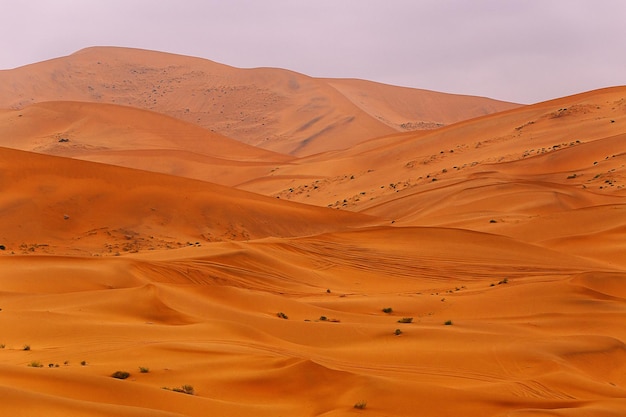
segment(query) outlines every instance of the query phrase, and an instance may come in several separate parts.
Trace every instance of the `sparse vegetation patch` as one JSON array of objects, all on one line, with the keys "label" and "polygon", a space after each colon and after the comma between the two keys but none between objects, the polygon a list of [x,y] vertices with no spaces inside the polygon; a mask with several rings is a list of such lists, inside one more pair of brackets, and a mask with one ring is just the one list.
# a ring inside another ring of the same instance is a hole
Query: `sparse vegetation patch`
[{"label": "sparse vegetation patch", "polygon": [[365,401],[360,401],[356,403],[355,402],[354,408],[357,409],[361,409],[361,410],[366,408],[367,404]]},{"label": "sparse vegetation patch", "polygon": [[171,388],[167,387],[163,387],[163,389],[167,390],[186,394],[191,395],[195,395],[195,390],[193,386],[189,385],[182,385],[184,386]]}]

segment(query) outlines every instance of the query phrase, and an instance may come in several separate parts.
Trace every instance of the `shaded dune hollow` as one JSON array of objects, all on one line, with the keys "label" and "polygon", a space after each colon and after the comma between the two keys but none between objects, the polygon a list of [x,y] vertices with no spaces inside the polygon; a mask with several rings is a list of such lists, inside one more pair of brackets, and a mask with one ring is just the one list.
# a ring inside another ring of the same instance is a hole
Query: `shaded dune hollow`
[{"label": "shaded dune hollow", "polygon": [[[67,57],[1,73],[0,114],[0,411],[1,416],[304,416],[408,416],[545,417],[623,416],[626,411],[626,291],[626,87],[613,87],[526,106],[484,99],[405,89],[357,80],[318,79],[278,69],[242,70],[195,58],[115,48],[91,48]],[[77,76],[75,85],[63,78],[71,73]],[[41,85],[31,89],[29,78]]]}]

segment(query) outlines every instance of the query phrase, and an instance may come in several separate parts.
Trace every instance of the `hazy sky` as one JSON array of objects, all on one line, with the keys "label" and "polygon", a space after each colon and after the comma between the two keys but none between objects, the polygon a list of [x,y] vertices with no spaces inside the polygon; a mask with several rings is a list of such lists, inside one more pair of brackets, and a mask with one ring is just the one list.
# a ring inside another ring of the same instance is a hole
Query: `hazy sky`
[{"label": "hazy sky", "polygon": [[278,0],[0,0],[0,68],[7,69],[69,54],[88,46],[109,45],[145,48],[201,57],[238,67],[281,67],[313,76],[362,78],[392,84],[463,94],[471,94],[524,103],[535,102],[602,87],[626,84],[626,0],[614,0]]}]

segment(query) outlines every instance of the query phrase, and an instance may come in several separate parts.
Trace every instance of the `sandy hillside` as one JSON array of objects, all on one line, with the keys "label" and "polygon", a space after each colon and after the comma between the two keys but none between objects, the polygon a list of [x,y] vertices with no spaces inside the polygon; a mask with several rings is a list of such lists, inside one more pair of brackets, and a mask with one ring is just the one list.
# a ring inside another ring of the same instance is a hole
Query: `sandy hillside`
[{"label": "sandy hillside", "polygon": [[288,164],[292,157],[250,146],[187,122],[150,111],[119,105],[79,102],[45,102],[31,105],[19,110],[0,110],[0,146],[34,152],[104,163],[191,178],[227,185],[233,185],[270,174],[277,165]]},{"label": "sandy hillside", "polygon": [[360,108],[377,119],[397,129],[409,131],[420,130],[430,130],[458,122],[519,107],[518,105],[481,97],[446,94],[434,91],[413,89],[354,79],[328,79],[327,82]]},{"label": "sandy hillside", "polygon": [[[85,49],[69,56],[0,72],[0,108],[20,109],[27,105],[44,101],[85,101],[126,105],[160,112],[201,126],[253,145],[287,154],[308,155],[332,149],[342,149],[368,139],[408,128],[428,128],[514,107],[514,104],[476,97],[458,96],[407,88],[395,88],[374,83],[357,83],[350,81],[317,79],[286,70],[269,68],[240,69],[197,58],[126,48],[99,47]],[[416,110],[404,111],[407,106]],[[390,100],[397,95],[401,100]]]},{"label": "sandy hillside", "polygon": [[314,234],[374,222],[368,216],[334,211],[318,207],[283,201],[205,182],[96,163],[0,148],[0,185],[3,191],[0,201],[2,211],[0,241],[9,253],[49,253],[54,254],[103,255],[196,245],[222,240],[247,240],[273,236],[286,237]]},{"label": "sandy hillside", "polygon": [[[621,209],[626,195],[626,155],[623,146],[626,135],[626,87],[617,87],[577,95],[475,119],[430,132],[397,134],[373,140],[352,149],[304,158],[279,168],[270,175],[242,184],[241,188],[299,202],[376,215],[402,225],[428,225],[465,228],[510,236],[530,242],[544,242],[552,247],[565,243],[560,239],[593,232],[615,234],[626,226]],[[623,257],[615,256],[619,246],[605,254],[615,262],[622,262]],[[591,242],[579,235],[578,244],[588,247]],[[587,251],[582,247],[575,250],[579,253]]]},{"label": "sandy hillside", "polygon": [[[358,81],[335,81],[337,90],[365,114],[386,114],[383,125],[392,132],[367,141],[354,137],[355,146],[300,158],[251,147],[185,121],[131,106],[77,101],[77,96],[0,111],[0,239],[0,414],[15,416],[327,416],[590,416],[623,416],[626,410],[626,239],[626,87],[604,89],[462,121],[436,130],[399,133],[390,126],[412,113],[401,91],[386,87],[358,104]],[[144,56],[145,74],[162,72],[160,54]],[[460,110],[447,101],[451,117]]]}]

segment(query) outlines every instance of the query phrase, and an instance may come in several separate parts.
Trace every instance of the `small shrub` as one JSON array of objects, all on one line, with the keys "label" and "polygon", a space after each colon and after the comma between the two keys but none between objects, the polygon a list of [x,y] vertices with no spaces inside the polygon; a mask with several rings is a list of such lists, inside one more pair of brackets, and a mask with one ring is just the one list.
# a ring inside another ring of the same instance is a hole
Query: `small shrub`
[{"label": "small shrub", "polygon": [[504,279],[498,282],[498,285],[504,284],[508,284],[508,278],[504,278]]},{"label": "small shrub", "polygon": [[140,373],[149,373],[149,368],[145,367],[139,367]]},{"label": "small shrub", "polygon": [[446,325],[451,325],[453,324],[452,321],[453,320],[448,320],[443,324]]},{"label": "small shrub", "polygon": [[398,320],[398,323],[404,323],[409,324],[407,323],[412,323],[413,319],[412,317],[405,317]]},{"label": "small shrub", "polygon": [[393,309],[390,307],[386,307],[388,308],[384,308],[381,310],[385,313],[389,314],[393,312]]},{"label": "small shrub", "polygon": [[329,319],[325,316],[320,316],[319,320],[322,321],[326,321]]},{"label": "small shrub", "polygon": [[398,336],[402,334],[403,332],[399,329],[397,329],[394,331],[394,335]]},{"label": "small shrub", "polygon": [[365,409],[367,405],[368,404],[364,401],[358,401],[354,406],[354,408],[359,409]]},{"label": "small shrub", "polygon": [[285,313],[281,312],[278,312],[277,315],[277,317],[284,319],[288,319],[288,317]]},{"label": "small shrub", "polygon": [[43,363],[42,365],[39,361],[33,361],[27,365],[30,367],[39,368],[43,367]]},{"label": "small shrub", "polygon": [[31,349],[30,345],[24,345],[23,350],[26,351],[30,351]]},{"label": "small shrub", "polygon": [[80,362],[81,366],[86,366],[87,364],[87,362],[83,360],[83,361]]},{"label": "small shrub", "polygon": [[0,349],[3,349],[7,346],[5,344],[0,344]]},{"label": "small shrub", "polygon": [[114,378],[119,379],[127,379],[130,375],[130,373],[125,371],[117,371],[110,375]]},{"label": "small shrub", "polygon": [[194,387],[190,385],[184,385],[181,387],[177,387],[172,389],[173,391],[183,393],[190,395],[194,395],[195,393]]}]

